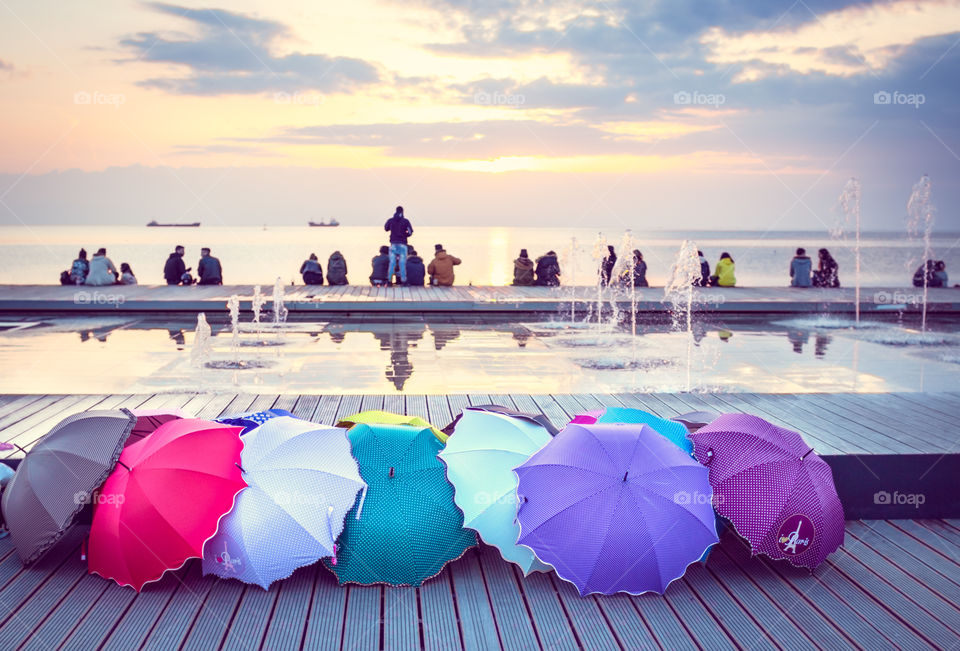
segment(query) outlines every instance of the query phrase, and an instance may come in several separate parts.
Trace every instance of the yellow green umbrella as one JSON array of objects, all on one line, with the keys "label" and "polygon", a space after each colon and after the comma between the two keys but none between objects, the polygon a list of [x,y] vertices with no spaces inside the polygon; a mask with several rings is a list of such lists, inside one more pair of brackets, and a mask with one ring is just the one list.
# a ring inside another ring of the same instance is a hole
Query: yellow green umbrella
[{"label": "yellow green umbrella", "polygon": [[417,427],[429,428],[435,437],[442,443],[446,443],[449,436],[424,419],[417,416],[405,415],[379,410],[367,410],[341,419],[337,426],[349,428],[357,424],[409,425]]}]

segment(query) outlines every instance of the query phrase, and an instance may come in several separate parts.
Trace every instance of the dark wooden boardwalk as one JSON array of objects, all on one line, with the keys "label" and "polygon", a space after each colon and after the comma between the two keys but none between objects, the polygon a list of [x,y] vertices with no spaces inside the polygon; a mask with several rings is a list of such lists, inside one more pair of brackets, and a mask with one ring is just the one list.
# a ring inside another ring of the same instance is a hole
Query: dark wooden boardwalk
[{"label": "dark wooden boardwalk", "polygon": [[[594,308],[598,297],[596,287],[538,287],[476,286],[434,287],[308,286],[285,286],[285,306],[293,313],[317,314],[347,312],[490,312],[523,313],[569,310],[572,302],[576,310],[582,312]],[[0,312],[45,311],[49,312],[136,311],[224,312],[230,295],[237,294],[241,299],[241,310],[249,311],[253,289],[251,285],[187,287],[148,286],[68,287],[45,285],[0,285]],[[850,288],[831,289],[775,287],[740,287],[736,288],[696,288],[695,309],[701,311],[743,313],[820,313],[827,312],[848,313],[854,311],[854,290]],[[865,288],[861,295],[861,312],[880,314],[901,311],[917,311],[923,291],[915,288]],[[942,313],[960,313],[960,289],[930,289],[928,311]],[[634,306],[644,312],[663,312],[671,307],[664,300],[664,290],[660,287],[637,289]],[[625,290],[606,289],[602,295],[604,303],[615,302],[619,309],[630,309],[631,297]],[[272,294],[272,285],[261,288],[266,295]]]},{"label": "dark wooden boardwalk", "polygon": [[[81,531],[77,531],[34,567],[24,569],[7,539],[0,540],[0,649],[176,648],[285,649],[589,649],[878,648],[949,649],[960,644],[960,520],[849,520],[846,545],[813,574],[755,557],[729,533],[704,566],[694,566],[663,595],[579,597],[573,588],[550,573],[523,577],[490,547],[474,549],[420,588],[338,587],[330,572],[318,565],[304,568],[265,592],[258,587],[203,577],[195,561],[139,593],[87,573],[78,555]],[[182,407],[202,417],[275,406],[324,424],[361,409],[381,408],[420,415],[444,426],[465,405],[495,402],[544,413],[559,425],[577,411],[603,404],[627,404],[667,416],[703,407],[749,410],[784,424],[803,428],[819,451],[942,450],[956,445],[960,394],[860,396],[653,395],[495,396],[389,396],[188,394],[65,396],[0,396],[0,440],[11,440],[26,447],[67,414],[96,407]],[[903,432],[923,430],[925,434],[912,437]]]}]

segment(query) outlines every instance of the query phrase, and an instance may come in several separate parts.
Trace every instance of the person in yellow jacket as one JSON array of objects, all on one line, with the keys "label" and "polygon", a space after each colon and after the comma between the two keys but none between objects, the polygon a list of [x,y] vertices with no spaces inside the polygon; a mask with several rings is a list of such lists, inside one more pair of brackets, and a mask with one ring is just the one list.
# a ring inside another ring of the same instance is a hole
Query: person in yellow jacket
[{"label": "person in yellow jacket", "polygon": [[711,283],[713,286],[732,287],[736,286],[735,269],[735,265],[733,260],[729,253],[723,252],[714,269],[714,274],[711,278]]},{"label": "person in yellow jacket", "polygon": [[441,244],[435,244],[435,258],[430,263],[427,270],[430,276],[432,285],[447,286],[453,286],[455,277],[453,267],[462,263],[460,259],[450,255],[446,252]]}]

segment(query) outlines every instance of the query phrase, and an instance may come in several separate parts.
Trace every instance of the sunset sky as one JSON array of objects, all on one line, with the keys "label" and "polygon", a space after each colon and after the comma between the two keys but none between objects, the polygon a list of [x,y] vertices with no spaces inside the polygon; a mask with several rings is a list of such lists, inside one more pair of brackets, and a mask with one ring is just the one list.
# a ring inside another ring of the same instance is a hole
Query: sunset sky
[{"label": "sunset sky", "polygon": [[960,230],[960,2],[682,2],[540,2],[500,0],[304,2],[156,3],[115,0],[86,3],[43,0],[0,0],[0,224],[141,223],[147,219],[300,224],[306,219],[336,216],[344,223],[363,225],[381,222],[398,202],[420,221],[435,224],[599,225],[673,229],[821,229],[830,225],[837,196],[849,176],[862,178],[866,228],[899,229],[912,183],[927,172],[933,179],[939,229]]}]

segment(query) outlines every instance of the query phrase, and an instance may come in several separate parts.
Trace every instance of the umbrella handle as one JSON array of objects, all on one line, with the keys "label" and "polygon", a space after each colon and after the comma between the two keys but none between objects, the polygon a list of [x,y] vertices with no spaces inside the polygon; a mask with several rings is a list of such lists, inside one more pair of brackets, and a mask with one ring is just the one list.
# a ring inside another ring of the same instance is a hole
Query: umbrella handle
[{"label": "umbrella handle", "polygon": [[87,561],[87,538],[84,538],[81,543],[81,561]]},{"label": "umbrella handle", "polygon": [[706,459],[704,463],[704,465],[708,465],[712,462],[714,455],[713,449],[709,448],[707,451],[706,455]]},{"label": "umbrella handle", "polygon": [[358,505],[356,514],[355,519],[359,521],[367,493],[368,485],[364,484],[361,495],[360,501]]}]

